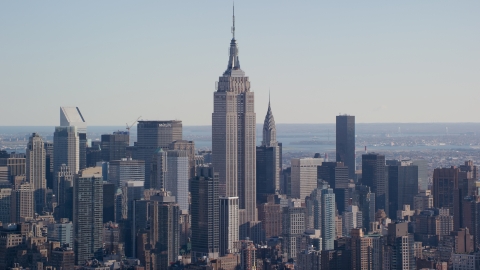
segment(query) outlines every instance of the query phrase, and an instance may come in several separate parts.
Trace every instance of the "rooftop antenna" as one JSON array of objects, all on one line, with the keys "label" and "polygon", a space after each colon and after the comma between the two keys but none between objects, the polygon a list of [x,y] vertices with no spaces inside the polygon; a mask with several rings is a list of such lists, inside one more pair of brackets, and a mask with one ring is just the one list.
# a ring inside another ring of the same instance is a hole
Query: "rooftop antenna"
[{"label": "rooftop antenna", "polygon": [[233,22],[232,31],[233,39],[235,39],[235,22],[234,7],[234,1],[233,3]]}]

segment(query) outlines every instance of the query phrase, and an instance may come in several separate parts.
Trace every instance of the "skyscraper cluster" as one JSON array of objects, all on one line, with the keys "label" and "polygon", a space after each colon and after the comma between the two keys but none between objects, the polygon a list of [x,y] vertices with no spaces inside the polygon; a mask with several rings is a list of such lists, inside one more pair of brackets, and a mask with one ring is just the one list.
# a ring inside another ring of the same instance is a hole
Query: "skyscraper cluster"
[{"label": "skyscraper cluster", "polygon": [[212,150],[196,151],[195,142],[183,139],[183,124],[181,120],[140,120],[137,124],[137,139],[130,146],[130,129],[101,135],[99,140],[88,138],[87,123],[79,107],[60,107],[60,125],[53,129],[53,141],[47,141],[37,133],[31,134],[24,154],[0,152],[0,269],[228,269],[480,269],[480,187],[478,167],[470,160],[458,166],[434,169],[430,185],[426,160],[393,160],[381,153],[356,150],[355,115],[336,115],[335,160],[329,161],[327,155],[321,153],[284,160],[284,145],[277,140],[277,130],[270,97],[261,131],[261,142],[257,146],[255,99],[249,78],[241,68],[233,16],[232,38],[230,42],[227,68],[219,78],[213,95],[212,134]]}]

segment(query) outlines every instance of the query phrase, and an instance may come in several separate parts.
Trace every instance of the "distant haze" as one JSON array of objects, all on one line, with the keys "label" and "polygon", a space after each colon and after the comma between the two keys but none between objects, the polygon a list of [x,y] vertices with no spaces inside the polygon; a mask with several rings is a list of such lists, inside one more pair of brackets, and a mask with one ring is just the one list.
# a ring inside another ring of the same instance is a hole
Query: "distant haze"
[{"label": "distant haze", "polygon": [[[270,88],[273,114],[277,123],[335,123],[335,114],[344,113],[355,115],[357,122],[480,122],[480,75],[480,34],[480,1],[258,1],[236,1],[236,37],[239,43],[241,67],[250,78],[255,96],[257,122],[262,123],[266,112]],[[0,126],[59,125],[59,106],[78,106],[89,125],[121,125],[132,122],[141,115],[143,119],[180,119],[187,125],[211,125],[212,102],[215,83],[226,68],[232,16],[232,1],[149,1],[145,2],[111,1],[29,1],[4,1],[0,3]]]}]

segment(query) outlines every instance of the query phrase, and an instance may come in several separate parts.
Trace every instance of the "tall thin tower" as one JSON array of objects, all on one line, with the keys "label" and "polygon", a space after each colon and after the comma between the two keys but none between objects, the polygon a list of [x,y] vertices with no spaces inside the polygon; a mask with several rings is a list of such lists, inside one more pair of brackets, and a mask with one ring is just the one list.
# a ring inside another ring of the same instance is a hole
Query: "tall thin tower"
[{"label": "tall thin tower", "polygon": [[248,78],[240,67],[237,42],[235,38],[235,16],[233,16],[232,39],[230,43],[229,57],[227,69],[219,79],[214,97],[214,111],[212,115],[212,151],[214,170],[219,173],[219,195],[223,197],[239,197],[239,226],[249,221],[257,221],[256,204],[256,155],[255,136],[256,116],[254,110],[254,93],[250,91],[250,83]]},{"label": "tall thin tower", "polygon": [[31,185],[34,191],[35,211],[41,214],[46,204],[45,194],[46,190],[46,176],[45,167],[46,155],[44,147],[44,143],[41,137],[37,133],[33,133],[29,140],[27,147],[26,156],[26,176],[27,180]]},{"label": "tall thin tower", "polygon": [[356,163],[355,165],[355,116],[347,115],[340,115],[336,117],[336,162],[342,162],[348,167],[349,175],[350,180],[355,178]]}]

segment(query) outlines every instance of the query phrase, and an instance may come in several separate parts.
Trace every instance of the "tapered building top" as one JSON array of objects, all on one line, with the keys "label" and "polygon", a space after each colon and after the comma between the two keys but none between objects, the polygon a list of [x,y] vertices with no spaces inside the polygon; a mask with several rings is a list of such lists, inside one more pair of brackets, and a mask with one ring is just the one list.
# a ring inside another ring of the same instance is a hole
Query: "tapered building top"
[{"label": "tapered building top", "polygon": [[263,128],[263,137],[262,146],[275,146],[277,142],[276,139],[276,129],[274,117],[271,108],[270,102],[270,98],[269,96],[269,101],[267,113],[265,117]]},{"label": "tapered building top", "polygon": [[229,59],[227,68],[223,75],[226,76],[238,77],[242,77],[246,74],[241,70],[240,65],[240,63],[238,55],[238,46],[235,37],[235,23],[234,6],[233,8],[233,18],[232,35],[232,39],[230,44],[229,55]]}]

